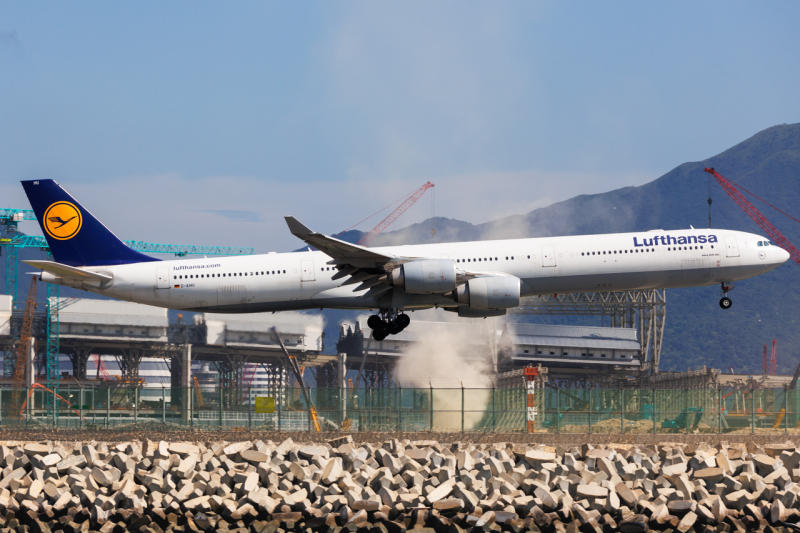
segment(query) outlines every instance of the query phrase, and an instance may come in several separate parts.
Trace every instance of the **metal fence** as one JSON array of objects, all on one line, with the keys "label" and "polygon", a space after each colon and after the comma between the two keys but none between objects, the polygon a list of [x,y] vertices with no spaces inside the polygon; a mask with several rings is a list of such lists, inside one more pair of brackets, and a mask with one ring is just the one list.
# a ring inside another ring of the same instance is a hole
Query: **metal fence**
[{"label": "metal fence", "polygon": [[[681,390],[537,389],[531,410],[526,389],[436,389],[432,388],[342,389],[308,389],[323,430],[369,431],[530,432],[526,416],[533,416],[535,432],[568,433],[800,433],[800,396],[797,391],[782,389],[735,390]],[[241,389],[201,388],[95,388],[61,387],[57,391],[64,400],[53,401],[52,394],[43,390],[0,389],[0,426],[113,429],[149,424],[167,427],[208,429],[235,428],[286,431],[302,431],[311,429],[312,412],[299,389],[253,389],[243,395]],[[255,399],[262,396],[274,398],[273,412],[256,412]]]}]

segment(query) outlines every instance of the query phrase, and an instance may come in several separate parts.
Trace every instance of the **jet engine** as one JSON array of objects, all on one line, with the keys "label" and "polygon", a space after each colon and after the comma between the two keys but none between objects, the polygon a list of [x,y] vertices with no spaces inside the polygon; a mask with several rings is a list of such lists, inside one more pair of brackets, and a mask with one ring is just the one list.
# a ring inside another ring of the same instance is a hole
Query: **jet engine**
[{"label": "jet engine", "polygon": [[520,279],[513,276],[491,276],[475,278],[458,287],[455,300],[473,309],[506,309],[518,306],[520,299]]},{"label": "jet engine", "polygon": [[448,259],[430,259],[405,263],[391,272],[391,284],[404,289],[407,294],[441,294],[455,290],[457,285],[457,271],[455,261]]}]

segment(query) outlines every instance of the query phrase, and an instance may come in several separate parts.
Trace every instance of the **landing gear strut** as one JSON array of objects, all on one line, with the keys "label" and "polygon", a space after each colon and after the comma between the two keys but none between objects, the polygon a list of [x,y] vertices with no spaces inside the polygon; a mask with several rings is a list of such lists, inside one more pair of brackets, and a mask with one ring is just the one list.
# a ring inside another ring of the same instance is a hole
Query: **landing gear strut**
[{"label": "landing gear strut", "polygon": [[720,301],[719,304],[722,309],[729,309],[732,305],[732,301],[727,295],[728,291],[733,290],[734,286],[732,285],[726,285],[723,281],[722,286],[722,292],[723,296]]},{"label": "landing gear strut", "polygon": [[366,323],[372,330],[372,338],[379,342],[383,340],[389,335],[393,335],[399,333],[410,324],[410,318],[406,314],[390,309],[381,309],[377,315],[371,315]]}]

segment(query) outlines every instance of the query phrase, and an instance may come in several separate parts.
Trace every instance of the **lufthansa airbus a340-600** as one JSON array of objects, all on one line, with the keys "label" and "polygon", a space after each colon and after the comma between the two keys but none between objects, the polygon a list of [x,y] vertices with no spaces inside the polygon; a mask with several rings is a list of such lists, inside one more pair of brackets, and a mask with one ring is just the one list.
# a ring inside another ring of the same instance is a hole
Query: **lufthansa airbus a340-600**
[{"label": "lufthansa airbus a340-600", "polygon": [[405,311],[440,307],[464,317],[493,317],[519,305],[521,296],[550,294],[721,285],[722,291],[721,308],[732,306],[727,294],[735,281],[766,273],[788,260],[789,254],[760,235],[721,229],[658,230],[631,233],[447,243],[367,248],[312,231],[293,217],[285,217],[291,233],[309,245],[309,251],[233,257],[163,261],[130,249],[52,179],[21,182],[51,249],[55,261],[25,261],[41,271],[40,280],[129,301],[179,310],[242,313],[324,308],[377,310],[367,321],[377,341],[401,331],[411,322]]}]

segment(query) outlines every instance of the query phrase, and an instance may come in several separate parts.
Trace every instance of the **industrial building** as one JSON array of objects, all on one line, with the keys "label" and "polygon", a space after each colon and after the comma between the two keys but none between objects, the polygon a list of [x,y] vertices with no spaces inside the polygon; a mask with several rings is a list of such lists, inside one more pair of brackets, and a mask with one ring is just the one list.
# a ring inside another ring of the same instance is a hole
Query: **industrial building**
[{"label": "industrial building", "polygon": [[619,328],[533,324],[508,322],[504,327],[501,336],[501,351],[506,362],[513,365],[535,365],[540,364],[547,367],[569,367],[594,368],[600,371],[611,369],[640,369],[641,345],[638,339],[637,330],[632,328]]},{"label": "industrial building", "polygon": [[[191,374],[183,375],[184,362],[188,362],[200,385],[207,395],[215,395],[222,389],[235,391],[224,401],[232,405],[249,405],[256,390],[275,390],[286,386],[285,354],[271,331],[275,328],[287,351],[310,367],[336,360],[335,356],[323,356],[324,334],[322,316],[306,313],[232,315],[196,314],[189,323],[179,315],[178,323],[170,322],[167,309],[133,303],[110,300],[68,298],[50,299],[50,306],[58,305],[59,323],[59,374],[64,386],[83,387],[138,387],[140,400],[160,397],[162,388],[194,387]],[[21,327],[21,312],[13,311],[12,296],[3,294],[0,298],[0,346],[6,359],[15,360],[14,346]],[[44,348],[47,344],[46,316],[35,314],[33,333],[39,347],[36,357],[36,373],[42,380],[46,370]],[[5,377],[1,383],[11,385],[11,378]]]}]

